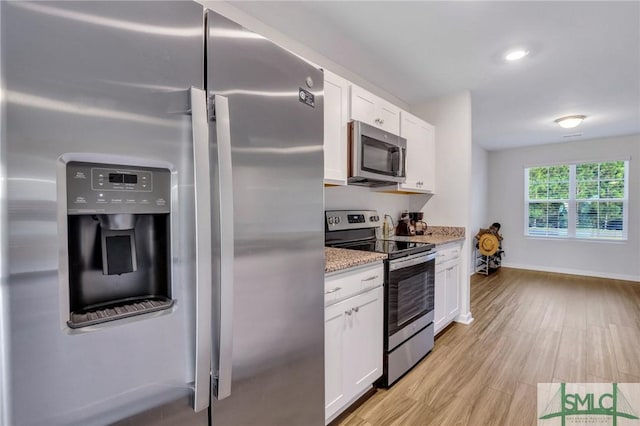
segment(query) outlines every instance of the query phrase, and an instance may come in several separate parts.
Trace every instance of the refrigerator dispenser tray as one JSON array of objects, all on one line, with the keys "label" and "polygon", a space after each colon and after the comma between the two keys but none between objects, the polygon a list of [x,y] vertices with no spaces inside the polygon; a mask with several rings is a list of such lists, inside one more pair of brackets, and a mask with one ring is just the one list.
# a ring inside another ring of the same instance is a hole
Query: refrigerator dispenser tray
[{"label": "refrigerator dispenser tray", "polygon": [[100,305],[91,307],[78,312],[72,312],[67,325],[71,328],[75,329],[129,317],[167,309],[171,308],[174,303],[173,299],[161,297],[142,297],[123,300],[116,303],[111,303],[104,305]]}]

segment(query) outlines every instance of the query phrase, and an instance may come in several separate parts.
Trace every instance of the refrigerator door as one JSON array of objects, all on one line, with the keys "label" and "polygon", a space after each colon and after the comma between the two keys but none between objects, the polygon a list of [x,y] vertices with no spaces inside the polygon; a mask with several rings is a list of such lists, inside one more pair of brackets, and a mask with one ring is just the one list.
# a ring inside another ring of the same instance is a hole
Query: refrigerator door
[{"label": "refrigerator door", "polygon": [[[6,183],[6,197],[3,201],[7,233],[1,237],[7,246],[8,261],[2,284],[4,314],[8,320],[2,345],[8,360],[5,381],[8,403],[3,424],[20,425],[52,424],[83,425],[112,423],[139,413],[134,423],[167,424],[207,424],[207,409],[195,414],[190,401],[194,395],[196,335],[196,295],[194,183],[192,119],[189,113],[189,87],[203,88],[203,8],[195,2],[104,2],[2,2],[1,18],[5,121],[2,142],[3,179]],[[57,174],[58,158],[64,153],[88,153],[146,160],[171,164],[171,292],[176,305],[164,315],[143,316],[132,321],[117,321],[99,329],[71,333],[61,323],[61,301],[65,286],[59,262],[64,250],[58,224],[67,218],[59,207]],[[166,403],[165,408],[152,409]]]},{"label": "refrigerator door", "polygon": [[[323,290],[324,268],[323,202],[323,78],[321,71],[262,37],[208,10],[207,81],[209,96],[222,97],[222,109],[214,99],[216,115],[209,132],[212,139],[213,169],[225,161],[225,134],[229,134],[232,172],[233,246],[233,278],[214,283],[214,296],[218,296],[222,311],[214,309],[214,328],[220,333],[214,341],[214,377],[218,376],[212,406],[212,422],[214,426],[239,425],[324,425],[324,325]],[[229,205],[214,205],[214,246],[223,251],[215,258],[225,276],[226,245],[224,240]],[[214,197],[218,204],[224,196],[226,182],[224,170],[211,173],[220,180],[213,184],[223,196]],[[232,293],[232,307],[224,297],[230,285]],[[225,355],[231,353],[230,364]]]}]

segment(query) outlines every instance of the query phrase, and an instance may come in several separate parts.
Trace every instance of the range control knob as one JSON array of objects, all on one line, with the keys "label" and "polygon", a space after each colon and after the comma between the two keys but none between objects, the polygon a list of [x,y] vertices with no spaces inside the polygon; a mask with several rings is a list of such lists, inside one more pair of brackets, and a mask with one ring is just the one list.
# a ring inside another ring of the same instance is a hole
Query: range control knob
[{"label": "range control knob", "polygon": [[369,218],[371,222],[375,222],[379,221],[379,217],[377,216],[370,216],[370,218]]},{"label": "range control knob", "polygon": [[337,216],[333,219],[335,219],[335,224],[339,224],[341,221],[340,217]]}]

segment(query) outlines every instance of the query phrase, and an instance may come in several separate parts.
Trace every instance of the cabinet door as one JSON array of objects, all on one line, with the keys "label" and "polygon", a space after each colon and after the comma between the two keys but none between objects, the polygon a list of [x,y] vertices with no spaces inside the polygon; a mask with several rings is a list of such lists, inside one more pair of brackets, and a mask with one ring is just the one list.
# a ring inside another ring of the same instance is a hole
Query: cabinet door
[{"label": "cabinet door", "polygon": [[422,166],[423,149],[423,145],[420,139],[420,120],[416,117],[403,111],[401,114],[401,122],[400,135],[407,140],[406,161],[406,181],[400,185],[400,190],[411,191],[417,191],[420,174],[420,170]]},{"label": "cabinet door", "polygon": [[345,317],[345,309],[347,306],[343,303],[339,303],[325,309],[325,418],[328,419],[341,408],[347,401],[344,386],[344,382],[343,355],[345,351],[344,344],[344,336],[347,323]]},{"label": "cabinet door", "polygon": [[376,103],[375,96],[369,92],[355,85],[351,85],[350,110],[350,118],[353,120],[361,121],[374,126],[379,126],[376,122]]},{"label": "cabinet door", "polygon": [[436,266],[434,282],[435,287],[434,290],[434,330],[436,334],[446,325],[446,318],[447,314],[446,307],[446,277],[447,273],[446,269]]},{"label": "cabinet door", "polygon": [[423,141],[423,151],[422,166],[419,175],[420,189],[426,192],[435,193],[436,189],[436,158],[435,127],[426,122],[421,122],[421,138]]},{"label": "cabinet door", "polygon": [[326,70],[324,72],[324,181],[326,184],[343,185],[347,185],[347,140],[348,136],[347,132],[348,116],[348,81]]},{"label": "cabinet door", "polygon": [[379,287],[354,298],[351,303],[352,313],[346,316],[348,326],[345,335],[345,360],[344,371],[352,391],[349,395],[353,397],[365,390],[382,375],[383,361],[383,289]]},{"label": "cabinet door", "polygon": [[400,135],[407,140],[406,177],[406,181],[399,185],[399,190],[403,191],[423,193],[429,193],[433,192],[435,177],[435,155],[434,128],[428,123],[402,110],[401,115],[401,120]]},{"label": "cabinet door", "polygon": [[458,261],[447,269],[446,286],[445,292],[446,294],[446,315],[449,320],[453,320],[460,312],[459,294],[460,270],[460,263]]},{"label": "cabinet door", "polygon": [[400,109],[396,106],[356,85],[351,85],[350,108],[350,119],[357,120],[379,128],[396,135],[400,134]]},{"label": "cabinet door", "polygon": [[378,121],[377,126],[388,132],[399,135],[400,131],[400,111],[398,107],[382,99],[378,99],[376,113]]}]

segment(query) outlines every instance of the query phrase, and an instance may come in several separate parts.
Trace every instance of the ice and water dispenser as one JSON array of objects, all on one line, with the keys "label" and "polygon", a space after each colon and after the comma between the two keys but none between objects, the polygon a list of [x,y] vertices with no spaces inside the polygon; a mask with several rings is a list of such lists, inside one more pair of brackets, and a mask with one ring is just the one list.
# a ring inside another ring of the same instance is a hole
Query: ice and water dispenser
[{"label": "ice and water dispenser", "polygon": [[68,289],[68,305],[67,326],[75,329],[171,308],[174,302],[171,293],[171,209],[171,173],[169,169],[70,161],[66,166]]}]

